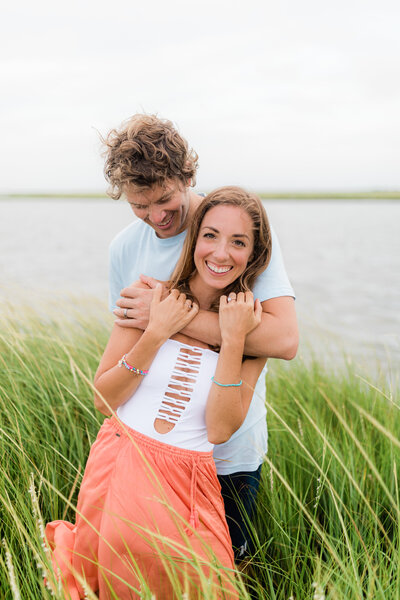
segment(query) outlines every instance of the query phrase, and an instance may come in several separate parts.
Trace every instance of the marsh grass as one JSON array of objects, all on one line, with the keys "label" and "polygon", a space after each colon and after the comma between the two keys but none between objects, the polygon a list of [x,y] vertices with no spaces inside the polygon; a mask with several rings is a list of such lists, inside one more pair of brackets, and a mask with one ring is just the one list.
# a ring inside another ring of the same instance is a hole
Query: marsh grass
[{"label": "marsh grass", "polygon": [[[400,599],[400,506],[398,472],[400,461],[400,409],[397,394],[350,367],[334,374],[314,360],[307,363],[297,360],[287,364],[272,360],[267,382],[267,399],[270,448],[263,471],[254,536],[255,554],[246,565],[242,565],[243,580],[238,582],[241,598],[302,599]],[[2,305],[0,317],[0,445],[1,458],[0,491],[0,531],[2,542],[0,557],[0,597],[7,599],[37,599],[53,597],[43,582],[43,573],[47,575],[56,597],[61,597],[49,569],[48,553],[40,535],[45,522],[60,518],[73,521],[77,496],[89,449],[104,418],[93,410],[91,381],[107,339],[111,321],[105,309],[92,302],[86,304],[76,301],[27,310]],[[204,599],[211,600],[214,594],[207,592],[207,580],[202,577]],[[152,598],[143,581],[142,598]],[[175,579],[174,566],[165,561]]]}]

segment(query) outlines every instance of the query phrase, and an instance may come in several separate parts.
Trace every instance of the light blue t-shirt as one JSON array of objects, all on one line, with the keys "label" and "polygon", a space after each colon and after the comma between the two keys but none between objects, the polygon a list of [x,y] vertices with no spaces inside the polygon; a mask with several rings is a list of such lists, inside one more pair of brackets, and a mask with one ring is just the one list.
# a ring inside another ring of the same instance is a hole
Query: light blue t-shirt
[{"label": "light blue t-shirt", "polygon": [[[140,219],[130,224],[115,237],[110,246],[109,269],[110,310],[114,309],[122,289],[139,279],[141,273],[166,282],[170,277],[181,252],[186,233],[185,231],[171,238],[162,239],[158,237],[153,229]],[[214,447],[214,457],[218,474],[225,475],[241,471],[255,471],[262,462],[267,450],[268,437],[266,419],[265,396],[265,384],[266,366],[258,379],[248,413],[242,425],[226,443]],[[259,298],[261,302],[273,298],[284,296],[295,296],[287,276],[277,236],[271,228],[272,238],[272,253],[270,262],[266,270],[259,276],[253,289],[254,297]]]}]

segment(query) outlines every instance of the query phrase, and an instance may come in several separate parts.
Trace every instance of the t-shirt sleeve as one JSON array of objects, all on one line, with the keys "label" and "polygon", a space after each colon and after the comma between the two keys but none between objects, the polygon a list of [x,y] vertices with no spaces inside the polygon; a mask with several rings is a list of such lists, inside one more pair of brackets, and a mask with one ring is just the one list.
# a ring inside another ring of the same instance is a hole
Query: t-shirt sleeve
[{"label": "t-shirt sleeve", "polygon": [[254,297],[259,298],[260,302],[273,298],[284,296],[290,296],[295,298],[295,295],[286,272],[278,238],[273,229],[271,227],[272,241],[272,251],[270,263],[267,268],[257,279],[253,289]]},{"label": "t-shirt sleeve", "polygon": [[124,286],[122,279],[121,262],[119,253],[116,250],[115,244],[111,243],[109,250],[109,308],[111,312],[116,306],[116,302],[120,296],[120,293]]}]

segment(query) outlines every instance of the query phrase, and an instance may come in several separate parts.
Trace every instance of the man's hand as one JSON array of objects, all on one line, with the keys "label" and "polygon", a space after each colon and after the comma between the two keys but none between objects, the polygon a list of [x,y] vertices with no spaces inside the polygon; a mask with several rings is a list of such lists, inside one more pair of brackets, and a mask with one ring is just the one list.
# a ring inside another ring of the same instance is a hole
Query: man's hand
[{"label": "man's hand", "polygon": [[[127,328],[133,328],[145,330],[149,321],[150,311],[150,307],[153,297],[155,287],[159,282],[153,278],[141,274],[140,279],[121,291],[121,297],[116,303],[119,308],[114,309],[113,313],[117,317],[116,322],[119,326]],[[167,290],[163,284],[162,297],[167,296]]]}]

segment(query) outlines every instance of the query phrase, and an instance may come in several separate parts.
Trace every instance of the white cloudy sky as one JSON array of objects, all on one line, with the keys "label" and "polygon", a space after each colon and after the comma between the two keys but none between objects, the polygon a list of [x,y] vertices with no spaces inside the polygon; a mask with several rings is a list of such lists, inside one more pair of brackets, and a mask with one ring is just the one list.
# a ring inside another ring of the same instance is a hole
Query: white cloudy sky
[{"label": "white cloudy sky", "polygon": [[0,28],[1,123],[0,191],[104,190],[98,132],[104,133],[135,112],[153,112],[173,120],[200,156],[199,185],[204,188],[233,183],[264,190],[303,189],[400,189],[400,3],[396,0],[204,0],[200,3],[180,0],[74,0],[56,2],[52,0],[17,0],[2,9]]}]

